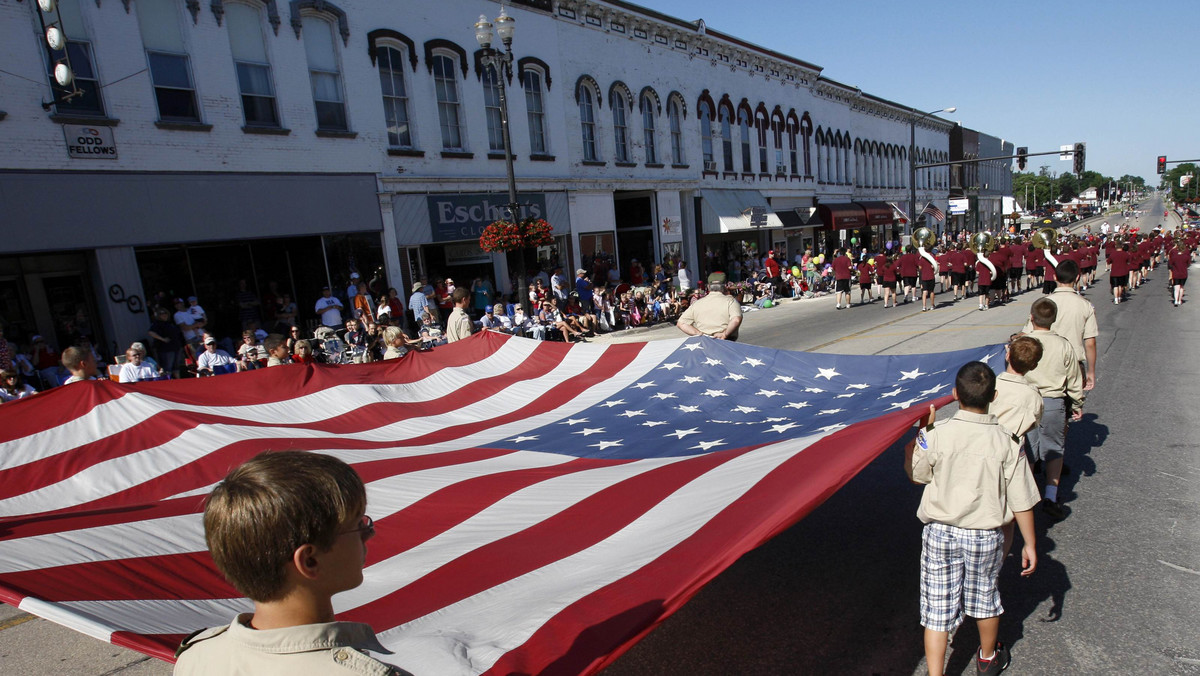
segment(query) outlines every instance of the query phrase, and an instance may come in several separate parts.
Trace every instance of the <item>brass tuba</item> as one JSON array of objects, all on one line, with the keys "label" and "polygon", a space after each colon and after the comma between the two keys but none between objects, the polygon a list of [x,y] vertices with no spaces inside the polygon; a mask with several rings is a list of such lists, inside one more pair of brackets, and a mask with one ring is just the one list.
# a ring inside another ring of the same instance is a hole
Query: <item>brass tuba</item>
[{"label": "brass tuba", "polygon": [[974,253],[986,255],[992,252],[996,247],[996,239],[990,232],[982,231],[973,234],[969,239],[969,247]]},{"label": "brass tuba", "polygon": [[936,235],[929,227],[921,227],[913,232],[911,240],[914,245],[928,249],[933,247],[937,240]]},{"label": "brass tuba", "polygon": [[1057,244],[1058,238],[1057,229],[1046,227],[1038,230],[1031,238],[1031,244],[1034,248],[1041,249],[1048,249],[1053,250]]}]

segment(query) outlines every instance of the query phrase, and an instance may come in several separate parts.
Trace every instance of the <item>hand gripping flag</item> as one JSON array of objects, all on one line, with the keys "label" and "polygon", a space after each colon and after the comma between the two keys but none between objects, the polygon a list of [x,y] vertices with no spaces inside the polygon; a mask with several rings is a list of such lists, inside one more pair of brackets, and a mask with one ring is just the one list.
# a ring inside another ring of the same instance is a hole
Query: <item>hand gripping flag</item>
[{"label": "hand gripping flag", "polygon": [[231,468],[265,449],[298,449],[332,454],[354,465],[368,486],[368,511],[377,525],[362,585],[333,599],[339,619],[370,623],[392,654],[381,657],[419,675],[538,673],[591,674],[609,664],[743,554],[800,520],[905,433],[933,404],[946,404],[959,366],[977,358],[1002,367],[1000,346],[929,355],[851,356],[789,352],[699,338],[604,346],[539,342],[486,332],[465,341],[389,362],[337,367],[295,365],[198,380],[123,385],[104,380],[70,385],[0,407],[0,599],[95,637],[169,660],[181,636],[203,627],[221,625],[252,606],[221,578],[205,549],[201,518],[204,497]]}]

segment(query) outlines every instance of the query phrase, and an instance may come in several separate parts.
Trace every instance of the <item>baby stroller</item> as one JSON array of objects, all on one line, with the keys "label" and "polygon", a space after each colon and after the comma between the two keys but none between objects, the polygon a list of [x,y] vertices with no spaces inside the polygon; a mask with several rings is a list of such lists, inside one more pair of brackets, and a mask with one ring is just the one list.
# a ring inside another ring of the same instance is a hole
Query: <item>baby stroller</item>
[{"label": "baby stroller", "polygon": [[322,326],[314,330],[314,358],[320,362],[330,364],[342,364],[351,363],[352,357],[347,350],[347,346],[334,329]]}]

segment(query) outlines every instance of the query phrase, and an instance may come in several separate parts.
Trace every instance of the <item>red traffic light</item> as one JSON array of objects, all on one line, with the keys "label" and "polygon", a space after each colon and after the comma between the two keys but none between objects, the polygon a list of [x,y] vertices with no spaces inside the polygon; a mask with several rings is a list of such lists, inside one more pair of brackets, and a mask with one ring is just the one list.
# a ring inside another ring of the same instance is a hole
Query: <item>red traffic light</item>
[{"label": "red traffic light", "polygon": [[1157,161],[1157,174],[1164,174],[1166,170],[1167,156],[1158,156]]}]

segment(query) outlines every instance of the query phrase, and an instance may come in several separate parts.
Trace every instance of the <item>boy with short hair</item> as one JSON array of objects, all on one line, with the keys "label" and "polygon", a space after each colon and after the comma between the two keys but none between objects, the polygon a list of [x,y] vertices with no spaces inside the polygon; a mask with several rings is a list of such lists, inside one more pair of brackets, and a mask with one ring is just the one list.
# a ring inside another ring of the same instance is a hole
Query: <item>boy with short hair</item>
[{"label": "boy with short hair", "polygon": [[925,524],[922,542],[921,581],[921,624],[925,627],[924,644],[930,676],[942,676],[948,637],[962,622],[964,614],[976,618],[981,644],[976,660],[978,674],[999,674],[1011,661],[1007,650],[997,639],[1002,608],[996,581],[1003,561],[1003,525],[1015,518],[1023,538],[1022,576],[1032,575],[1037,563],[1032,508],[1038,503],[1038,492],[1019,442],[987,410],[995,396],[995,374],[982,362],[969,362],[958,371],[953,396],[959,403],[959,411],[950,419],[921,431],[906,449],[911,480],[926,485],[917,514]]},{"label": "boy with short hair", "polygon": [[300,451],[264,452],[232,471],[208,496],[204,513],[205,539],[218,569],[237,590],[254,601],[254,612],[239,614],[230,625],[200,631],[185,639],[176,653],[175,674],[183,676],[238,673],[287,676],[371,674],[379,676],[408,676],[406,672],[369,657],[367,650],[388,654],[367,624],[335,621],[331,599],[334,594],[360,586],[367,542],[375,533],[373,521],[366,514],[365,486],[353,468],[332,456]]},{"label": "boy with short hair", "polygon": [[289,355],[289,349],[285,337],[279,334],[271,334],[264,340],[264,347],[268,355],[267,367],[271,367],[291,363]]}]

